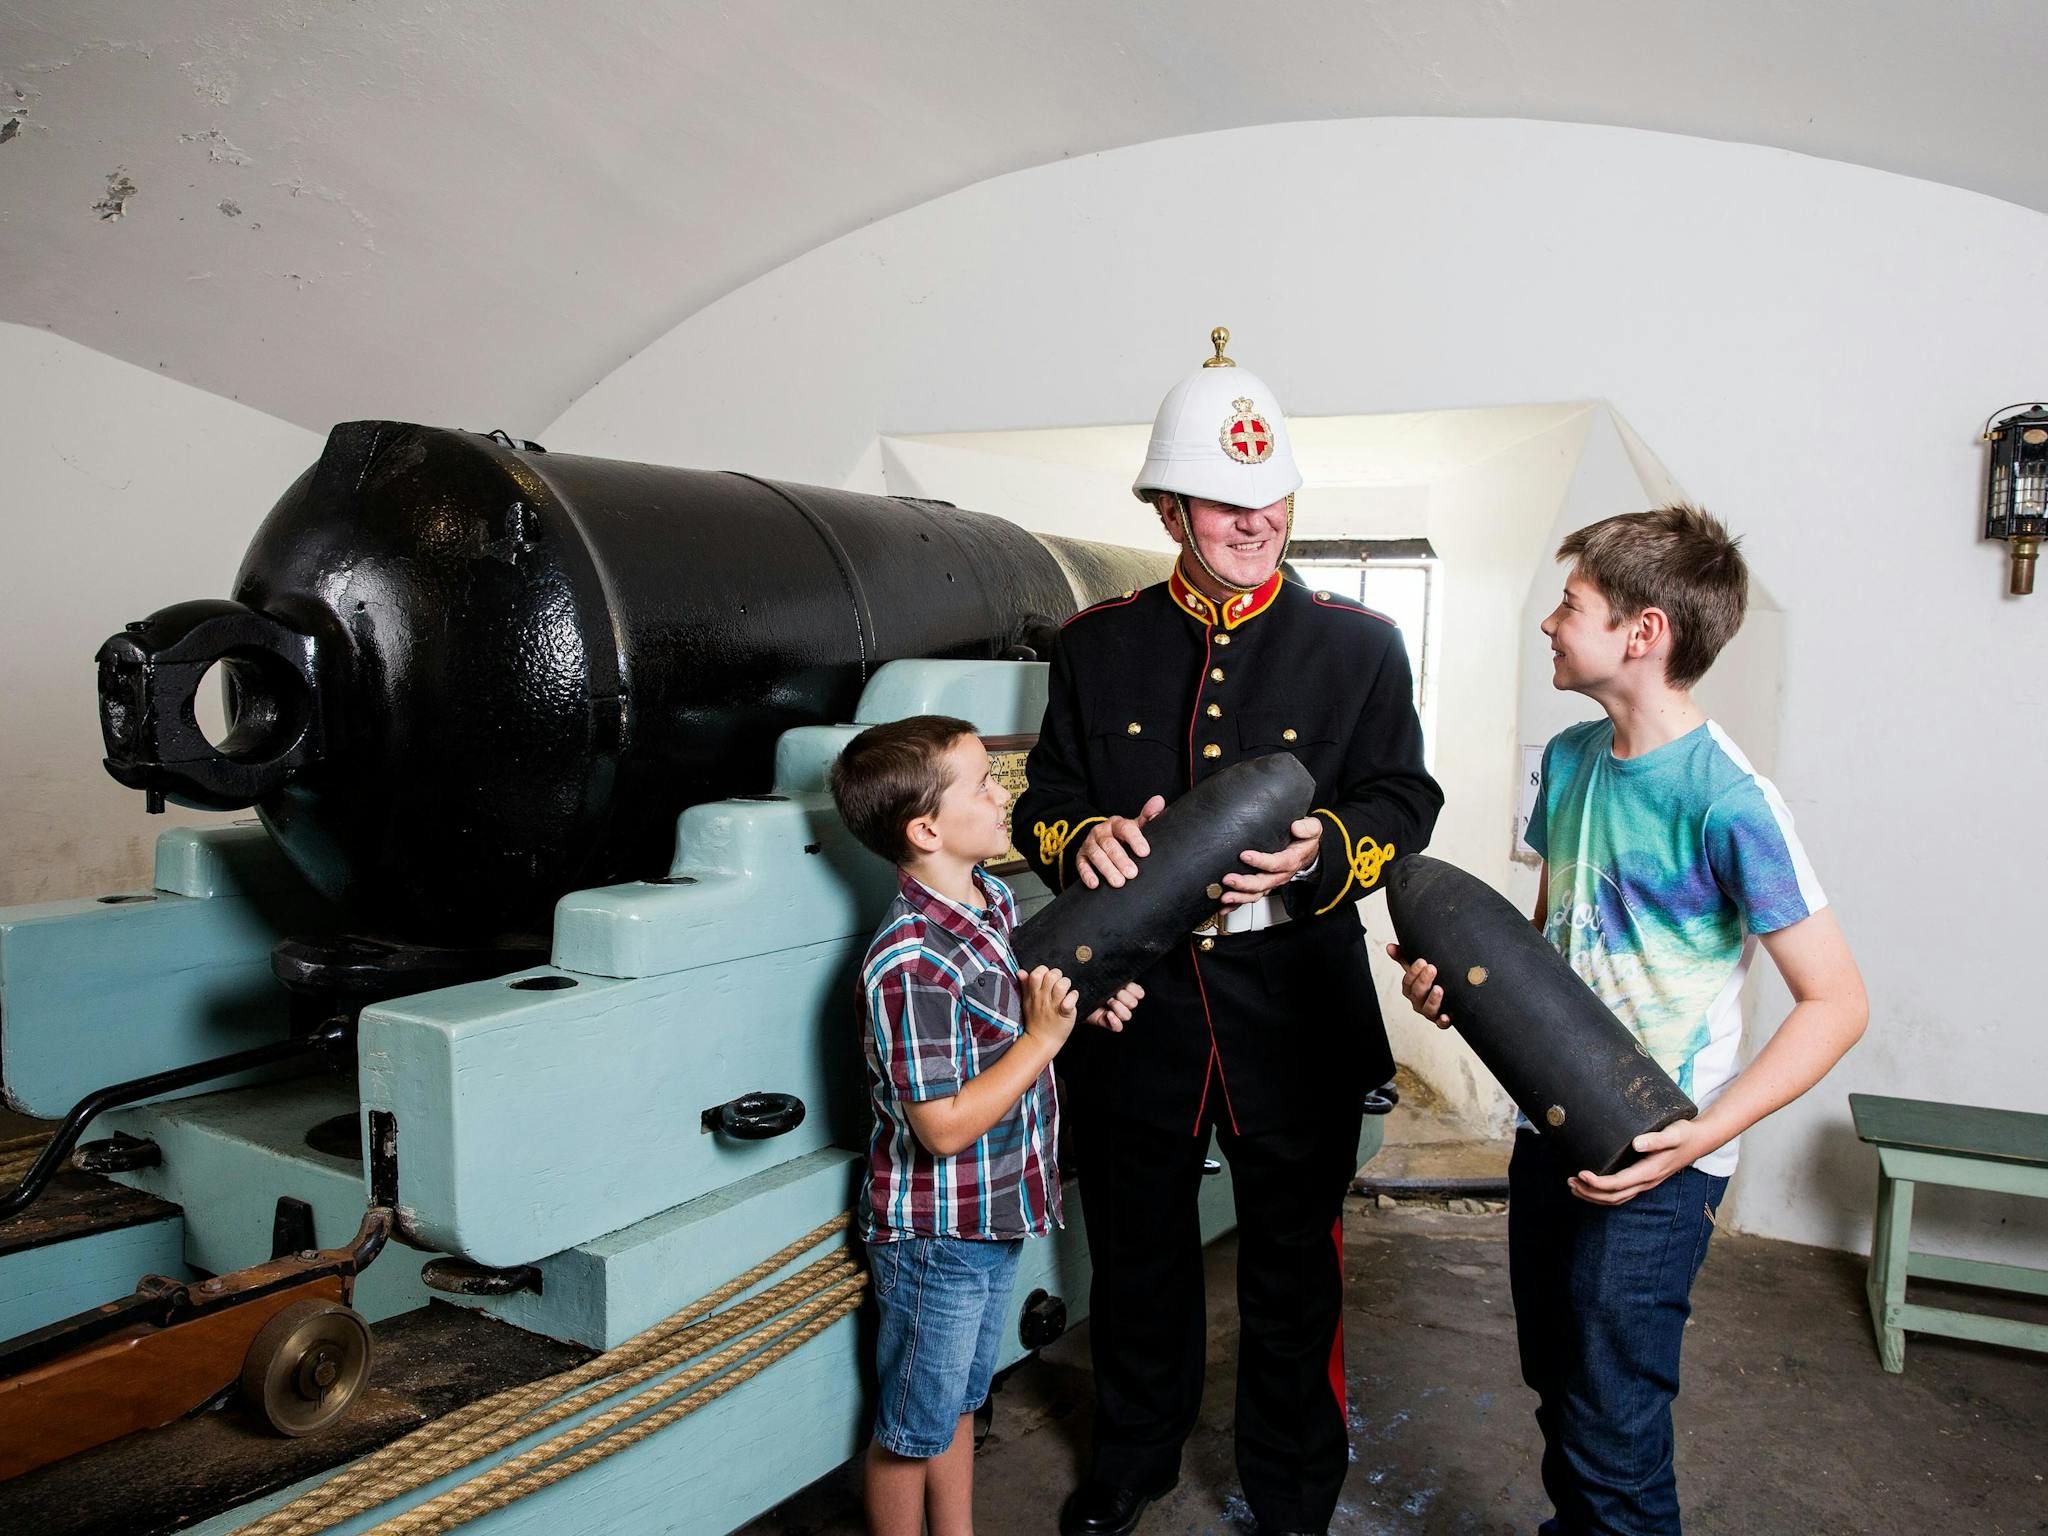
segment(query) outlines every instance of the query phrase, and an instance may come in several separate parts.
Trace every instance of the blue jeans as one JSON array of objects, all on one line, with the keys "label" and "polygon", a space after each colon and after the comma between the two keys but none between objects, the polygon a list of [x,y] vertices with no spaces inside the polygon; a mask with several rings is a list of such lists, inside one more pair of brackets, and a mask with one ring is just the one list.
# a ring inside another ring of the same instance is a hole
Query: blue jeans
[{"label": "blue jeans", "polygon": [[952,1444],[960,1415],[977,1410],[988,1397],[1023,1240],[971,1240],[937,1236],[868,1244],[867,1255],[880,1317],[876,1347],[878,1387],[874,1439],[896,1455],[922,1459],[940,1455]]},{"label": "blue jeans", "polygon": [[1581,1201],[1566,1188],[1570,1173],[1534,1131],[1519,1132],[1510,1168],[1510,1275],[1523,1377],[1539,1398],[1536,1415],[1544,1440],[1542,1480],[1557,1514],[1539,1529],[1548,1536],[1675,1536],[1681,1529],[1675,1483],[1670,1405],[1679,1390],[1680,1350],[1690,1309],[1689,1292],[1707,1248],[1727,1179],[1687,1168],[1623,1205],[1605,1208]]}]

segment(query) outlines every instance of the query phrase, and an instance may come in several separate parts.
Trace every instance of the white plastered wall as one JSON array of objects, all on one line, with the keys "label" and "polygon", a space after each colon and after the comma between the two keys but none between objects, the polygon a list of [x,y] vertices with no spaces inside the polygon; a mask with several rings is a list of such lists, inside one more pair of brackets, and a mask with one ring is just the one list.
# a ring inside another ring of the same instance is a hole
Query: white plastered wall
[{"label": "white plastered wall", "polygon": [[219,819],[173,809],[160,818],[146,815],[141,794],[117,786],[102,769],[93,662],[100,643],[124,624],[179,600],[228,596],[241,556],[262,517],[286,487],[317,457],[322,439],[315,433],[33,328],[0,323],[0,463],[7,467],[0,522],[0,906],[148,887],[155,835],[170,823]]},{"label": "white plastered wall", "polygon": [[[2048,218],[1980,195],[1782,152],[1625,130],[1514,121],[1372,120],[1233,131],[1076,159],[971,187],[826,245],[703,310],[600,383],[542,435],[551,447],[840,484],[880,476],[879,436],[1146,420],[1164,389],[1203,355],[1210,325],[1234,327],[1233,355],[1265,376],[1294,415],[1318,416],[1550,401],[1605,400],[1689,492],[1738,526],[1760,582],[1781,604],[1777,775],[1872,986],[1871,1035],[1821,1088],[1749,1136],[1730,1217],[1758,1232],[1851,1248],[1867,1243],[1874,1164],[1850,1131],[1844,1095],[1851,1089],[2042,1110],[2048,1055],[2020,914],[2032,912],[2044,833],[1999,787],[2048,761],[2048,690],[2034,661],[2048,632],[2048,600],[2002,597],[2002,552],[1975,539],[1983,411],[2039,391],[2048,314],[1983,298],[2048,286]],[[1946,1195],[1921,1202],[1927,1241],[1952,1251],[2016,1258],[2048,1239],[2043,1216],[2013,1202]],[[1495,664],[1523,677],[1539,643],[1524,625],[1520,651]],[[1756,1004],[1766,1022],[1784,1010],[1782,987],[1767,979]]]}]

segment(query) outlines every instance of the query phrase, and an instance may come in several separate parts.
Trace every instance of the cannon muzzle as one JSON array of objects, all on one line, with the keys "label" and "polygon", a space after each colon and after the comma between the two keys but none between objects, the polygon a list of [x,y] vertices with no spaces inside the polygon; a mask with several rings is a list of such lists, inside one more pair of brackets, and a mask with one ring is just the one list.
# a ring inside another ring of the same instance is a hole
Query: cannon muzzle
[{"label": "cannon muzzle", "polygon": [[[108,772],[122,785],[147,793],[151,811],[161,811],[166,800],[198,810],[234,810],[250,807],[283,787],[295,771],[319,760],[322,737],[315,640],[269,615],[226,600],[199,600],[170,606],[108,638],[98,653],[100,714]],[[204,678],[218,665],[224,681],[227,730],[218,745],[207,738],[197,719],[196,702]]]}]

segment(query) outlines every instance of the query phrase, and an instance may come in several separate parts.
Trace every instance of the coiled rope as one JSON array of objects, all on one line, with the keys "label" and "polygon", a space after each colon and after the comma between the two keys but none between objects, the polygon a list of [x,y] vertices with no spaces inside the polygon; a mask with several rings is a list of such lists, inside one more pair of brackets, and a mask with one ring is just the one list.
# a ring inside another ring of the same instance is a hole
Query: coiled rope
[{"label": "coiled rope", "polygon": [[868,1278],[848,1247],[837,1248],[764,1292],[719,1312],[718,1308],[848,1226],[849,1217],[842,1213],[662,1322],[573,1370],[505,1391],[456,1411],[357,1461],[306,1494],[238,1530],[234,1536],[314,1536],[668,1373],[693,1358],[699,1362],[644,1389],[520,1454],[378,1524],[366,1536],[426,1536],[454,1529],[637,1443],[740,1386],[857,1308]]},{"label": "coiled rope", "polygon": [[19,1184],[51,1138],[48,1134],[39,1134],[0,1141],[0,1193]]}]

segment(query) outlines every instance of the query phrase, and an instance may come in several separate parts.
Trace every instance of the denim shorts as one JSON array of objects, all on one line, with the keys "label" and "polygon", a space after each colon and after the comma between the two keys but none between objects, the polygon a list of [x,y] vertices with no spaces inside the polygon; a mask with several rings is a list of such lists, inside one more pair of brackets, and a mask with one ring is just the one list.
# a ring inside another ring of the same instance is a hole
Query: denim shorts
[{"label": "denim shorts", "polygon": [[885,1449],[900,1456],[923,1459],[941,1455],[953,1441],[959,1417],[980,1407],[987,1400],[1023,1240],[972,1240],[939,1236],[869,1243],[867,1254],[880,1315],[876,1352],[878,1404],[873,1438]]}]

